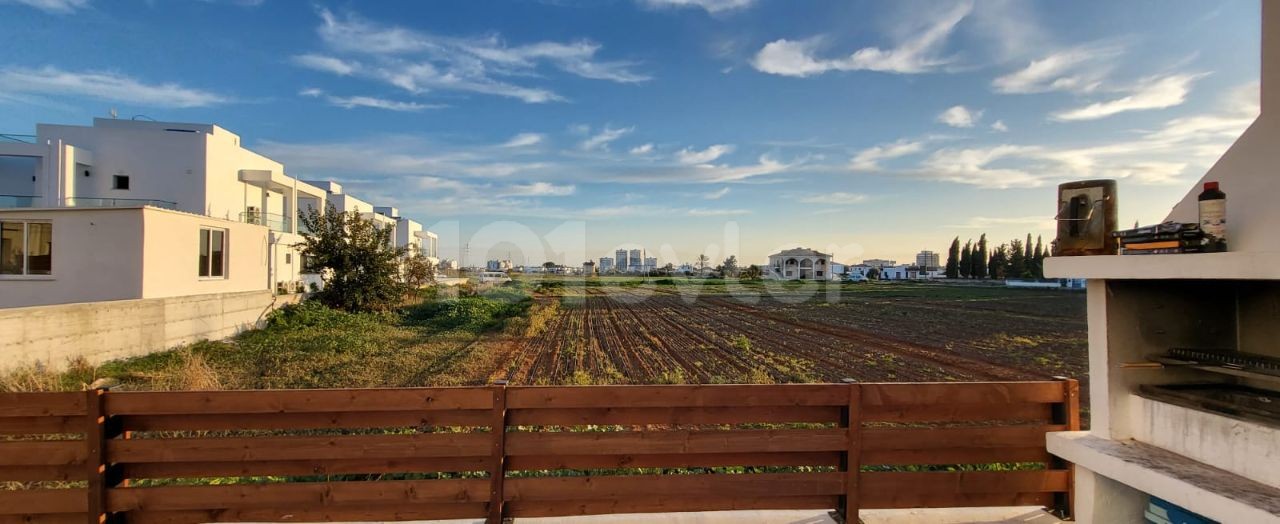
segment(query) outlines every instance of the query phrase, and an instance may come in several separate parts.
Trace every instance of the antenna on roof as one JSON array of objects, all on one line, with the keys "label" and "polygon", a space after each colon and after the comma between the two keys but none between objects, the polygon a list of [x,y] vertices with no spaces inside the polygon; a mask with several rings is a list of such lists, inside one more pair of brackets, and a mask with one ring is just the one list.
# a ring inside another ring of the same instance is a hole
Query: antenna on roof
[{"label": "antenna on roof", "polygon": [[111,119],[117,119],[118,117],[118,113],[117,108],[113,107],[109,109],[108,114]]}]

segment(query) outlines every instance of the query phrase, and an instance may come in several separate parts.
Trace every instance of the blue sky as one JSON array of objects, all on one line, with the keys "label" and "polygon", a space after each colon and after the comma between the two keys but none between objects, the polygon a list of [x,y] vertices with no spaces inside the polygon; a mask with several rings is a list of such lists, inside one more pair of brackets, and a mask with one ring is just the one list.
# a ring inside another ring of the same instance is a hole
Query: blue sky
[{"label": "blue sky", "polygon": [[115,107],[121,116],[217,123],[243,136],[246,146],[281,161],[292,176],[342,180],[353,194],[400,207],[402,213],[441,230],[446,251],[473,240],[472,261],[504,255],[522,242],[484,241],[496,230],[536,236],[554,252],[557,235],[586,230],[585,255],[599,257],[620,246],[641,246],[671,262],[692,260],[701,252],[759,262],[776,249],[798,245],[834,250],[841,261],[874,257],[908,259],[919,249],[944,250],[953,236],[1004,240],[1030,232],[1050,236],[1056,183],[1087,178],[1119,178],[1122,222],[1157,222],[1257,114],[1259,3],[1245,0],[1039,1],[570,0],[393,2],[0,0],[0,132],[30,133],[36,122],[85,123]]}]

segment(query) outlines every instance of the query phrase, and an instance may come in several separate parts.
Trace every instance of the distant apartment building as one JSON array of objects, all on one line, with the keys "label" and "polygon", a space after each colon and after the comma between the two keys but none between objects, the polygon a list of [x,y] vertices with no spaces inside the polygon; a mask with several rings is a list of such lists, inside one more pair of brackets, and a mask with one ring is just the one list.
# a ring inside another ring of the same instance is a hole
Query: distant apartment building
[{"label": "distant apartment building", "polygon": [[618,249],[615,253],[615,267],[617,272],[626,272],[630,266],[628,256],[629,258],[629,252],[624,249]]},{"label": "distant apartment building", "polygon": [[916,256],[916,261],[915,265],[921,268],[936,268],[940,267],[940,257],[938,253],[927,250],[919,252]]},{"label": "distant apartment building", "polygon": [[513,266],[511,260],[489,260],[486,265],[486,269],[489,271],[510,271]]},{"label": "distant apartment building", "polygon": [[629,251],[628,264],[628,271],[632,273],[638,273],[643,271],[643,263],[645,256],[644,250],[640,249],[633,249]]},{"label": "distant apartment building", "polygon": [[881,259],[867,259],[862,261],[862,265],[864,265],[872,267],[881,268],[898,265],[897,261],[893,260]]},{"label": "distant apartment building", "polygon": [[643,271],[647,272],[655,270],[657,267],[657,257],[645,257],[644,262],[642,267]]},{"label": "distant apartment building", "polygon": [[607,273],[613,271],[614,267],[614,259],[609,257],[600,257],[597,264],[596,268],[599,273]]},{"label": "distant apartment building", "polygon": [[0,142],[0,279],[3,283],[0,308],[127,299],[157,298],[263,290],[292,292],[302,288],[304,270],[298,247],[305,229],[298,217],[308,209],[324,210],[331,204],[341,211],[355,211],[396,229],[395,241],[410,243],[417,233],[400,233],[401,218],[376,214],[374,206],[345,194],[336,182],[309,183],[286,174],[284,165],[240,146],[240,137],[216,125],[108,119],[94,119],[92,126],[39,124],[30,142]]}]

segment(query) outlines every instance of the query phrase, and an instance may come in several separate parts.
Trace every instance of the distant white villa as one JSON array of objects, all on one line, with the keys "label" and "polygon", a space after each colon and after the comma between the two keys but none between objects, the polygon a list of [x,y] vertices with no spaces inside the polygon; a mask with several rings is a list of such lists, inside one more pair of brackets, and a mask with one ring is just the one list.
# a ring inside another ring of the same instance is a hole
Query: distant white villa
[{"label": "distant white villa", "polygon": [[782,251],[769,256],[769,261],[765,273],[766,278],[776,280],[834,280],[836,276],[831,268],[831,261],[832,255],[805,248],[796,248]]}]

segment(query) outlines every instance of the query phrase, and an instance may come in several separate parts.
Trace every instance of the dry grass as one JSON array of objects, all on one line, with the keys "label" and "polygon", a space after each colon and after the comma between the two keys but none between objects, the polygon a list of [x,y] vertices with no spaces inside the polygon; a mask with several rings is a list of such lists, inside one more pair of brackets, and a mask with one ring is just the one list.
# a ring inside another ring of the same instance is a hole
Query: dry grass
[{"label": "dry grass", "polygon": [[0,375],[0,392],[32,392],[73,391],[85,389],[97,379],[98,369],[81,356],[68,361],[66,367],[61,370],[52,369],[48,366],[40,363],[27,364]]}]

